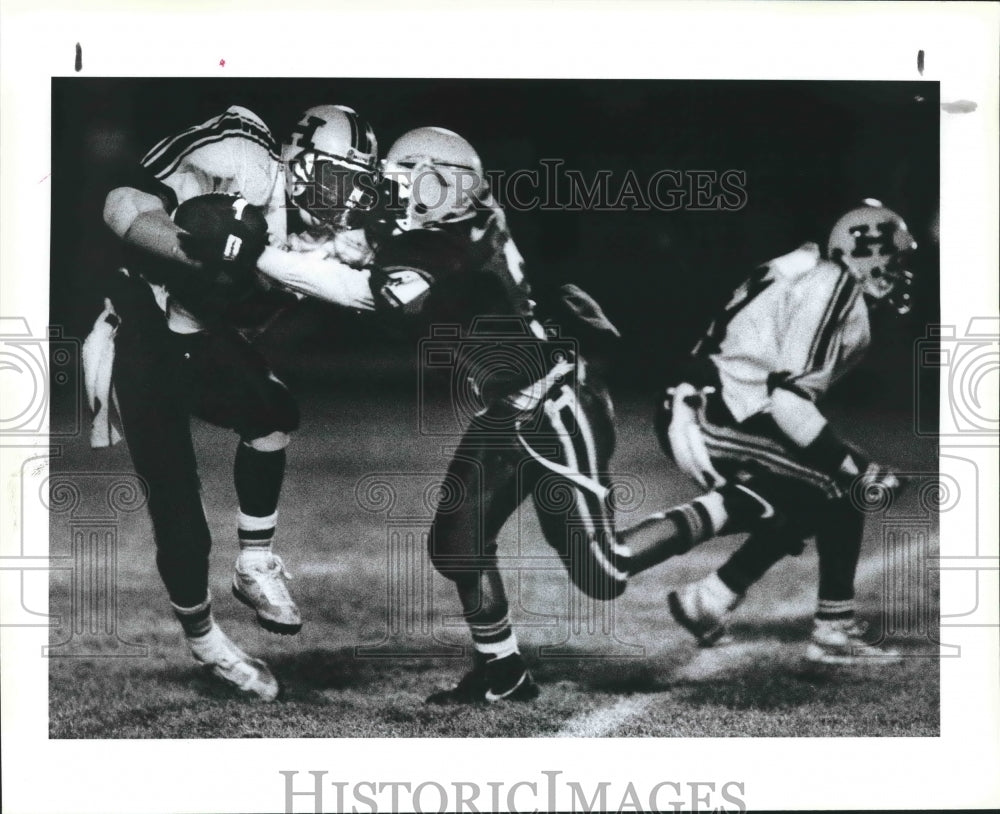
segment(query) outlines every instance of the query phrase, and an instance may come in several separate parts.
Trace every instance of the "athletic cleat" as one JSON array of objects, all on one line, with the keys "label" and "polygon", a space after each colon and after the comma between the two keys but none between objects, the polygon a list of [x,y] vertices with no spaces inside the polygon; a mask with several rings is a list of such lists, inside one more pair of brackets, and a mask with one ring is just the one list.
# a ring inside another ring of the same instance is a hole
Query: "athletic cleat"
[{"label": "athletic cleat", "polygon": [[432,693],[425,702],[432,704],[487,704],[502,701],[530,701],[538,697],[540,690],[528,671],[520,654],[515,653],[502,658],[486,661],[477,653],[474,666],[453,688]]},{"label": "athletic cleat", "polygon": [[285,580],[291,578],[279,556],[268,552],[242,552],[237,560],[232,587],[233,595],[241,602],[255,610],[258,623],[268,631],[281,634],[295,634],[301,630],[302,622],[300,613],[288,590]]},{"label": "athletic cleat", "polygon": [[268,702],[275,700],[279,692],[279,684],[266,663],[261,660],[250,657],[234,644],[218,626],[213,624],[211,630],[203,636],[186,638],[196,661],[210,671],[212,675],[229,685],[246,694]]},{"label": "athletic cleat", "polygon": [[815,620],[813,632],[805,654],[807,660],[817,664],[847,665],[868,664],[873,665],[898,663],[901,659],[899,652],[894,649],[877,647],[864,641],[867,625],[852,618],[841,620]]},{"label": "athletic cleat", "polygon": [[719,644],[726,632],[726,621],[730,613],[742,602],[743,596],[736,594],[721,581],[714,571],[708,577],[670,592],[668,596],[668,607],[675,621],[695,637],[700,647],[709,647]]}]

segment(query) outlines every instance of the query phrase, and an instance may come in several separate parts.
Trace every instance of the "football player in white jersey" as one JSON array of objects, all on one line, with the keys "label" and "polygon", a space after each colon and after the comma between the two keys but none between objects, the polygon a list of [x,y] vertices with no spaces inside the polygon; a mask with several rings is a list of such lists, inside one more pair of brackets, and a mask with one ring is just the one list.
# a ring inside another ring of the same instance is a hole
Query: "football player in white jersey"
[{"label": "football player in white jersey", "polygon": [[708,491],[692,502],[651,518],[623,534],[632,549],[634,571],[643,570],[715,536],[749,531],[749,537],[721,568],[704,579],[669,593],[671,615],[706,647],[724,635],[726,619],[753,583],[786,554],[801,552],[805,539],[815,536],[821,564],[814,630],[805,654],[811,661],[846,664],[892,660],[899,655],[864,642],[864,628],[854,617],[854,579],[861,546],[864,516],[858,500],[859,489],[898,489],[897,475],[838,438],[820,408],[829,387],[855,366],[869,345],[869,310],[883,307],[908,312],[911,275],[906,265],[916,244],[899,215],[869,198],[837,221],[830,235],[825,258],[816,244],[808,243],[757,268],[740,287],[694,349],[686,376],[669,390],[656,421],[661,444],[682,470]]},{"label": "football player in white jersey", "polygon": [[[248,656],[214,624],[208,587],[208,557],[211,539],[202,504],[189,423],[191,414],[239,434],[233,476],[239,505],[237,528],[240,548],[232,586],[233,595],[255,610],[257,621],[270,631],[293,634],[301,628],[302,618],[288,591],[283,560],[272,550],[289,436],[299,423],[297,403],[257,351],[234,326],[239,303],[219,300],[213,281],[240,250],[241,222],[263,214],[269,243],[250,258],[250,291],[234,299],[267,299],[269,286],[278,308],[308,295],[357,310],[373,309],[367,271],[360,270],[353,218],[372,189],[378,150],[372,129],[350,108],[328,105],[308,109],[280,153],[266,124],[249,109],[233,106],[218,116],[159,142],[140,161],[147,177],[143,184],[111,190],[105,203],[104,222],[122,239],[127,255],[122,273],[117,275],[90,342],[101,336],[113,339],[113,385],[135,470],[145,480],[157,551],[157,566],[195,659],[223,681],[265,701],[277,697],[278,683],[265,663]],[[222,217],[223,243],[178,225],[171,217],[213,195],[233,195],[218,212],[198,208],[200,214]],[[101,401],[107,405],[110,381]]]}]

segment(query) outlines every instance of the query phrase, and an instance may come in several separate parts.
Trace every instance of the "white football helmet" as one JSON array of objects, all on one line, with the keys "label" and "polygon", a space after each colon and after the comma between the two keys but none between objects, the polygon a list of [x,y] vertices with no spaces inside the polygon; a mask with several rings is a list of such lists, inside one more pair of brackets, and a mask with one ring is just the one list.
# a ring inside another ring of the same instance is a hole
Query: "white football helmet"
[{"label": "white football helmet", "polygon": [[876,199],[864,199],[863,205],[847,212],[834,225],[828,241],[827,256],[847,270],[860,281],[866,297],[873,301],[886,301],[901,314],[907,313],[911,308],[909,288],[914,277],[907,267],[912,253],[918,246],[902,218]]},{"label": "white football helmet", "polygon": [[473,216],[479,203],[488,197],[488,187],[480,158],[470,143],[454,132],[438,127],[421,127],[405,133],[389,148],[383,163],[382,176],[395,186],[403,216],[395,222],[404,231],[434,224],[461,221]]},{"label": "white football helmet", "polygon": [[357,228],[360,214],[374,206],[376,195],[377,143],[372,127],[350,108],[338,105],[322,105],[306,109],[281,149],[288,197],[299,209],[304,221],[310,226],[324,225],[338,229]]}]

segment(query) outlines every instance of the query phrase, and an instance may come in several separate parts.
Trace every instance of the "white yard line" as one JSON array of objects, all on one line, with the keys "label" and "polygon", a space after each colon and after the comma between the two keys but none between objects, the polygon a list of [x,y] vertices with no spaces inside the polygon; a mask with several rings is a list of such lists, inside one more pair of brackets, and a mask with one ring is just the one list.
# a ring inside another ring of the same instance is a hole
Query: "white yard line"
[{"label": "white yard line", "polygon": [[570,717],[554,737],[602,737],[610,734],[618,729],[627,721],[641,714],[659,698],[655,694],[622,697],[613,705],[600,708],[589,713]]},{"label": "white yard line", "polygon": [[[698,681],[736,669],[742,669],[761,657],[775,654],[789,645],[772,639],[749,642],[735,642],[713,648],[700,650],[695,658],[670,673],[668,678],[679,681]],[[629,721],[642,715],[652,706],[663,701],[665,693],[650,693],[641,695],[623,696],[612,704],[572,717],[555,733],[553,737],[603,737],[613,735]]]},{"label": "white yard line", "polygon": [[[761,656],[776,654],[792,645],[772,639],[736,642],[715,648],[701,649],[691,661],[678,667],[670,673],[670,678],[679,681],[696,681],[745,666]],[[653,705],[663,700],[663,693],[652,693],[638,696],[620,696],[617,701],[584,714],[573,716],[555,733],[553,737],[603,737],[612,735],[629,721],[640,716]],[[799,595],[783,602],[764,617],[798,616],[813,610],[815,599],[815,583],[804,579]],[[859,562],[856,580],[858,584],[881,577],[885,567],[884,559],[877,555],[864,558]]]}]

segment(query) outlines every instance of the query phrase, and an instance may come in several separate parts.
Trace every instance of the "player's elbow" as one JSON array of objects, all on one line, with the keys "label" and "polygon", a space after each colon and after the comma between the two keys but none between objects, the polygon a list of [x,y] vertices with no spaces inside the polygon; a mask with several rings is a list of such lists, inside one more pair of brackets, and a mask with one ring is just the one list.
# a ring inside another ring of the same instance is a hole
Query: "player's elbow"
[{"label": "player's elbow", "polygon": [[777,388],[772,395],[770,412],[775,422],[784,433],[800,447],[805,447],[815,439],[827,423],[826,419],[813,402],[786,389]]},{"label": "player's elbow", "polygon": [[111,191],[106,198],[103,213],[104,222],[118,237],[124,238],[138,216],[146,212],[156,210],[163,210],[162,202],[157,197],[130,187],[119,187]]},{"label": "player's elbow", "polygon": [[104,203],[103,216],[105,224],[119,237],[124,237],[135,218],[137,214],[134,208],[129,205],[130,190],[126,188],[117,188],[108,193]]}]

